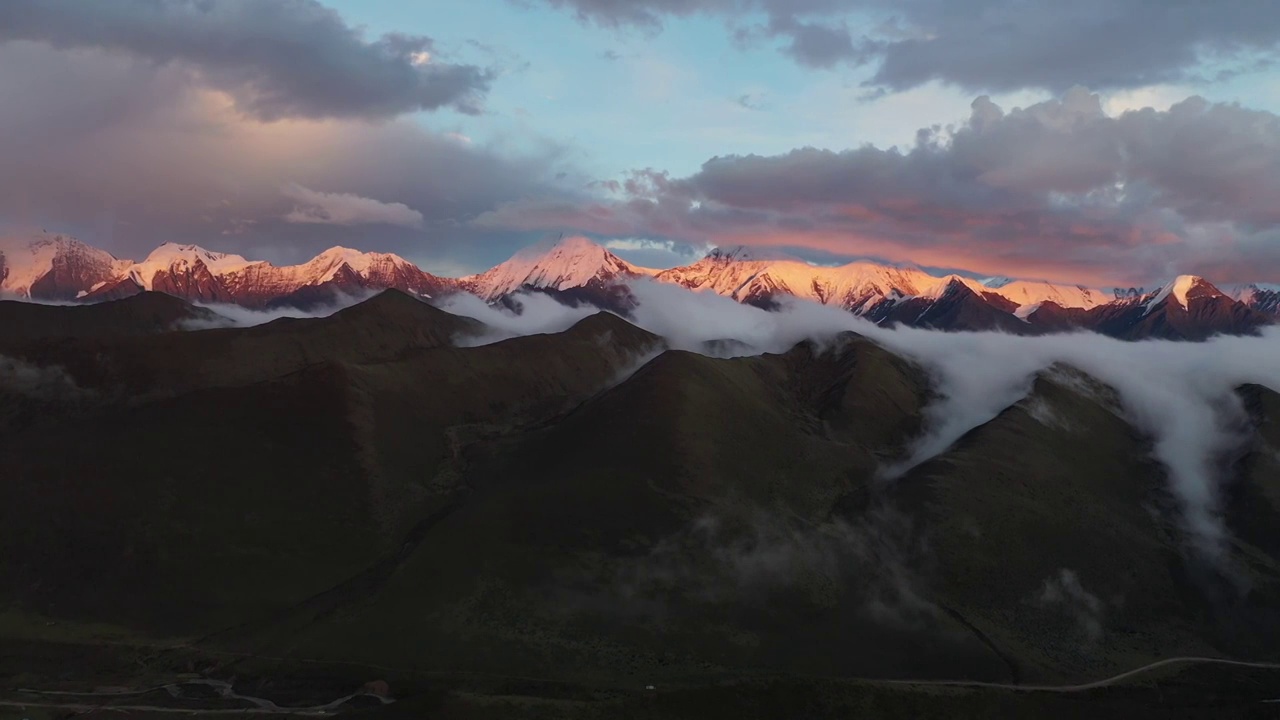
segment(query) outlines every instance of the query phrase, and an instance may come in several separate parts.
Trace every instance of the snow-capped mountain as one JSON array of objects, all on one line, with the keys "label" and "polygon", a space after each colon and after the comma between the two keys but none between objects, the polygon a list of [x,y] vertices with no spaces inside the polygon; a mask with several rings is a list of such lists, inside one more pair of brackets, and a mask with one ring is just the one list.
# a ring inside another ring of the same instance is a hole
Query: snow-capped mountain
[{"label": "snow-capped mountain", "polygon": [[21,297],[49,300],[74,300],[87,288],[117,277],[128,262],[119,260],[110,254],[66,236],[42,232],[34,235],[0,238],[0,293]]},{"label": "snow-capped mountain", "polygon": [[1000,285],[994,292],[1019,306],[1016,312],[1020,317],[1028,315],[1041,305],[1047,302],[1063,307],[1090,309],[1111,301],[1103,291],[1079,286],[1020,280],[1015,280]]},{"label": "snow-capped mountain", "polygon": [[425,297],[455,290],[457,281],[428,274],[400,256],[335,247],[300,265],[276,266],[266,261],[251,261],[239,255],[209,251],[198,246],[169,243],[159,246],[141,261],[122,260],[67,236],[46,233],[0,239],[0,294],[43,300],[80,300],[90,302],[115,299],[147,291],[159,291],[196,302],[233,303],[251,307],[285,304],[304,305],[332,300],[336,293],[355,293],[393,288]]},{"label": "snow-capped mountain", "polygon": [[1133,299],[1125,299],[1095,308],[1086,314],[1081,325],[1119,338],[1134,339],[1150,337],[1197,340],[1216,334],[1238,334],[1251,332],[1262,326],[1275,322],[1275,315],[1259,311],[1225,293],[1208,281],[1198,276],[1184,275],[1176,278],[1156,291]]},{"label": "snow-capped mountain", "polygon": [[1011,311],[1051,302],[1067,307],[1091,308],[1106,301],[1102,291],[1073,286],[998,278],[980,281],[953,275],[937,277],[917,268],[856,262],[834,267],[815,266],[797,259],[773,254],[762,255],[748,248],[730,248],[712,252],[695,264],[658,273],[656,279],[681,285],[694,290],[709,290],[746,302],[761,302],[775,296],[793,296],[850,310],[858,314],[871,315],[884,312],[886,303],[897,303],[912,297],[937,298],[953,283],[960,283],[981,297],[1000,298],[1013,305]]},{"label": "snow-capped mountain", "polygon": [[766,303],[776,296],[792,296],[825,304],[836,305],[855,312],[864,312],[879,302],[921,294],[943,281],[919,270],[863,263],[853,263],[837,267],[819,267],[794,258],[739,247],[714,250],[695,264],[659,272],[654,279],[680,285],[692,290],[711,291],[743,302]]},{"label": "snow-capped mountain", "polygon": [[1192,300],[1221,298],[1226,297],[1222,292],[1199,276],[1184,275],[1176,278],[1151,297],[1144,305],[1144,314],[1149,314],[1163,304],[1167,306],[1169,300],[1184,310],[1189,310]]},{"label": "snow-capped mountain", "polygon": [[333,247],[301,265],[278,267],[264,263],[253,264],[226,274],[225,281],[235,297],[252,299],[253,303],[261,305],[284,304],[303,305],[330,300],[335,293],[356,293],[370,290],[397,289],[422,297],[431,297],[453,290],[454,281],[429,274],[399,255],[371,252],[367,253],[347,248]]},{"label": "snow-capped mountain", "polygon": [[334,247],[299,265],[281,266],[189,245],[163,244],[140,262],[122,260],[68,237],[46,234],[0,241],[0,294],[38,299],[102,301],[154,290],[197,302],[234,303],[250,307],[292,305],[301,307],[332,302],[337,294],[356,294],[393,288],[427,298],[460,291],[517,307],[510,297],[521,290],[541,290],[569,303],[584,302],[626,313],[634,301],[627,285],[641,276],[768,307],[789,296],[839,307],[875,322],[953,330],[999,330],[1018,334],[1090,329],[1123,338],[1161,337],[1196,340],[1217,333],[1248,333],[1280,316],[1280,286],[1247,285],[1225,292],[1200,277],[1181,276],[1150,293],[1139,287],[1109,292],[1077,286],[999,277],[977,280],[957,275],[938,277],[915,267],[859,262],[823,267],[771,250],[737,247],[717,249],[690,265],[658,271],[631,264],[594,242],[579,237],[525,250],[486,272],[457,279],[434,276],[398,255]]},{"label": "snow-capped mountain", "polygon": [[202,302],[224,302],[256,307],[282,304],[305,305],[329,301],[338,293],[352,293],[393,288],[428,297],[452,287],[451,281],[432,276],[398,255],[382,253],[366,253],[342,247],[331,248],[305,263],[292,266],[276,266],[264,261],[250,261],[238,255],[212,252],[193,245],[164,244],[140,263],[129,264],[115,281],[102,283],[89,289],[85,296],[89,300],[117,297],[147,290],[159,291]]},{"label": "snow-capped mountain", "polygon": [[1236,289],[1234,297],[1252,309],[1275,315],[1280,315],[1280,284],[1262,284],[1258,283],[1243,286]]},{"label": "snow-capped mountain", "polygon": [[530,288],[562,291],[578,288],[599,287],[630,278],[655,275],[656,271],[628,263],[601,246],[585,238],[571,237],[560,241],[548,249],[534,247],[518,253],[510,259],[483,273],[462,278],[458,281],[461,288],[488,300],[494,300],[523,288]]},{"label": "snow-capped mountain", "polygon": [[201,265],[212,275],[221,275],[240,270],[252,263],[241,256],[209,251],[194,245],[181,245],[166,243],[155,250],[143,261],[128,267],[128,276],[146,290],[154,290],[158,277],[163,284],[165,275],[171,276]]}]

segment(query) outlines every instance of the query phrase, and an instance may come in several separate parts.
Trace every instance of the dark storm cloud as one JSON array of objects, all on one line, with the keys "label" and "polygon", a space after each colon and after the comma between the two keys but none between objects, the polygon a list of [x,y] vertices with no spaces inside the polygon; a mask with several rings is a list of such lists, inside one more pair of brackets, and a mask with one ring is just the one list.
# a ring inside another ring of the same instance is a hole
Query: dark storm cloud
[{"label": "dark storm cloud", "polygon": [[1280,116],[1191,97],[1166,111],[1142,110],[1113,117],[1105,114],[1097,96],[1077,87],[1059,98],[1007,113],[984,96],[974,101],[969,121],[952,132],[920,131],[915,146],[904,152],[867,146],[841,152],[804,148],[776,156],[716,156],[690,177],[676,178],[653,171],[639,171],[609,194],[585,205],[523,202],[481,217],[480,223],[583,231],[625,237],[665,237],[722,244],[737,241],[787,244],[977,270],[1092,282],[1157,279],[1172,272],[1202,271],[1223,282],[1280,280],[1280,211],[1273,199],[1280,195]]},{"label": "dark storm cloud", "polygon": [[[510,157],[425,128],[408,119],[379,122],[298,119],[266,122],[244,117],[223,97],[192,83],[189,69],[99,50],[61,51],[39,42],[0,42],[0,97],[23,100],[0,103],[0,152],[5,172],[0,174],[0,223],[45,224],[126,257],[144,255],[162,241],[196,242],[258,258],[296,262],[336,243],[418,256],[451,242],[454,258],[462,262],[470,251],[467,241],[483,237],[467,227],[468,220],[502,202],[530,196],[558,197],[554,175],[563,169],[558,148],[522,157]],[[284,188],[300,186],[330,200],[360,198],[365,209],[405,206],[422,215],[398,224],[361,224],[376,218],[368,212],[344,215],[347,224],[318,225],[286,222],[300,205]]]},{"label": "dark storm cloud", "polygon": [[333,11],[312,0],[112,0],[104,2],[73,0],[6,0],[0,4],[0,41],[29,40],[67,49],[87,48],[121,53],[158,64],[181,63],[200,82],[230,94],[241,111],[256,118],[390,117],[407,112],[451,106],[465,112],[478,112],[478,104],[490,81],[489,72],[474,66],[445,63],[430,57],[435,47],[429,37],[389,34],[370,41]]},{"label": "dark storm cloud", "polygon": [[[935,79],[977,91],[1003,91],[1033,87],[1061,92],[1076,84],[1102,89],[1134,87],[1189,78],[1203,60],[1220,60],[1235,68],[1257,67],[1258,55],[1273,55],[1280,39],[1280,4],[1245,0],[1210,3],[1199,0],[1081,0],[1069,3],[1052,0],[775,0],[541,0],[552,6],[572,9],[581,19],[604,25],[660,28],[664,19],[702,14],[726,18],[737,38],[780,38],[782,50],[804,65],[828,67],[844,62],[874,65],[872,85],[900,91]],[[761,14],[764,24],[751,26]]]}]

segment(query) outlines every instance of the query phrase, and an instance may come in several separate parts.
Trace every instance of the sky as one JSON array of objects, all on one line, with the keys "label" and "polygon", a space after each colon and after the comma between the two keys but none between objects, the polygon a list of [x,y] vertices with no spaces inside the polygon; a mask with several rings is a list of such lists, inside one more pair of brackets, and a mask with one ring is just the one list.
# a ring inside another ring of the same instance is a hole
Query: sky
[{"label": "sky", "polygon": [[669,266],[691,262],[715,245],[772,245],[821,264],[863,259],[1098,286],[1153,286],[1176,274],[1200,274],[1222,284],[1280,281],[1280,6],[1243,0],[1209,3],[1198,0],[974,0],[468,0],[112,0],[10,0],[0,5],[0,96],[22,100],[0,104],[0,228],[9,233],[38,227],[68,233],[123,257],[140,257],[162,242],[181,242],[281,263],[302,261],[332,245],[397,253],[440,275],[460,275],[488,268],[522,247],[564,234],[584,234],[642,265]]}]

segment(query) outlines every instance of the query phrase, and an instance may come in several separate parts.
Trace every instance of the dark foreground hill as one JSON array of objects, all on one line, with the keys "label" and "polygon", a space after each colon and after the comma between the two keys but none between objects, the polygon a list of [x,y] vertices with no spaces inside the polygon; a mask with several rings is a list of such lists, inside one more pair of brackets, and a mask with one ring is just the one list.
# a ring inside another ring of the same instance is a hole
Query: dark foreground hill
[{"label": "dark foreground hill", "polygon": [[131,337],[178,329],[185,323],[217,324],[218,316],[211,311],[193,306],[177,297],[158,292],[141,294],[127,302],[111,302],[94,305],[46,305],[0,299],[0,325],[4,330],[2,343],[11,344],[42,339]]},{"label": "dark foreground hill", "polygon": [[[1129,425],[1111,390],[1067,367],[1044,372],[1026,398],[893,483],[878,479],[882,464],[904,457],[934,395],[928,377],[915,365],[854,334],[776,354],[724,359],[665,349],[664,341],[609,313],[590,316],[566,331],[474,346],[486,328],[393,291],[326,318],[192,332],[156,325],[150,294],[68,312],[111,312],[133,319],[110,326],[72,317],[54,333],[7,335],[0,348],[0,564],[0,685],[61,690],[164,684],[189,674],[235,681],[242,692],[293,705],[322,704],[376,679],[388,681],[401,702],[360,712],[377,717],[576,717],[990,716],[1010,713],[1071,717],[1193,716],[1254,708],[1280,680],[1263,669],[1173,665],[1119,686],[1071,695],[887,684],[882,679],[969,680],[1005,685],[1074,684],[1182,655],[1280,661],[1280,394],[1258,385],[1239,389],[1249,423],[1231,470],[1225,522],[1233,537],[1228,572],[1190,554],[1161,468],[1150,460],[1150,440]],[[5,306],[14,327],[38,326],[37,306]],[[189,702],[161,692],[137,706]]]}]

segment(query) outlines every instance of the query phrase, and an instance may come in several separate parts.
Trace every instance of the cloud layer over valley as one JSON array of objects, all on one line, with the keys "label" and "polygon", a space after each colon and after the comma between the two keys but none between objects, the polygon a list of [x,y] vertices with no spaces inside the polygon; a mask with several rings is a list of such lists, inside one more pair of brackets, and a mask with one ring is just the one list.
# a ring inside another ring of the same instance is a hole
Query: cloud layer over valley
[{"label": "cloud layer over valley", "polygon": [[[880,327],[835,308],[799,301],[786,301],[778,311],[766,311],[709,293],[695,293],[660,283],[640,282],[632,286],[637,303],[630,320],[665,339],[670,348],[719,356],[785,352],[805,339],[829,346],[844,332],[856,332],[924,367],[935,381],[939,398],[927,411],[926,433],[915,441],[908,459],[882,469],[885,478],[897,477],[944,451],[969,431],[989,421],[1026,396],[1036,376],[1064,365],[1079,370],[1116,390],[1124,417],[1153,441],[1153,455],[1167,469],[1169,487],[1181,503],[1183,523],[1191,543],[1208,557],[1219,557],[1227,539],[1219,517],[1224,464],[1239,446],[1244,413],[1235,389],[1246,384],[1259,384],[1280,391],[1280,367],[1266,359],[1280,356],[1280,329],[1268,329],[1258,336],[1218,337],[1202,343],[1158,341],[1127,342],[1087,333],[1027,337],[995,333],[952,332]],[[471,297],[443,303],[444,309],[481,320],[496,329],[482,343],[517,335],[563,331],[594,311],[589,305],[570,309],[540,294],[516,295],[526,314],[488,306]]]}]

